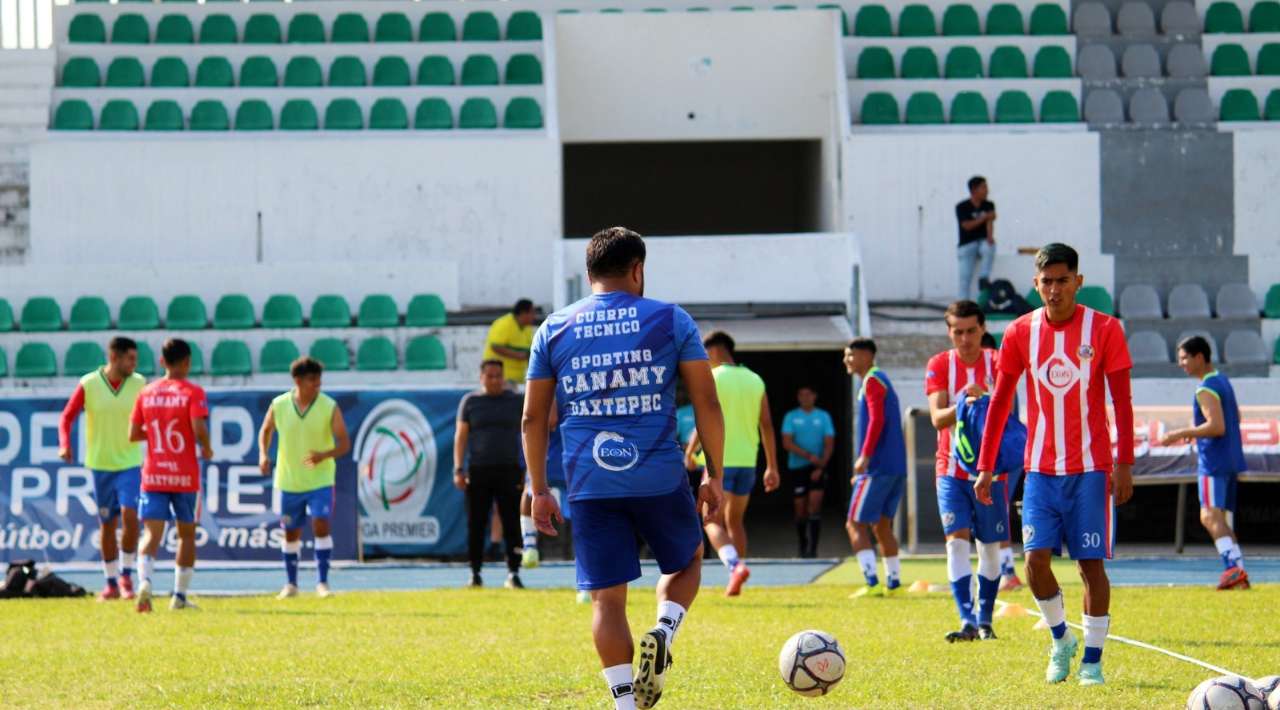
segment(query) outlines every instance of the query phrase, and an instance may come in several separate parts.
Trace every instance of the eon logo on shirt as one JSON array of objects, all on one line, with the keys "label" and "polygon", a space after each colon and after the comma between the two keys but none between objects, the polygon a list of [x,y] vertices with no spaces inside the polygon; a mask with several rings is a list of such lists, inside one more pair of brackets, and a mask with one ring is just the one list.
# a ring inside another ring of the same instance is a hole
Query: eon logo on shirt
[{"label": "eon logo on shirt", "polygon": [[1080,378],[1080,372],[1073,362],[1060,355],[1054,355],[1043,363],[1039,371],[1039,379],[1047,387],[1060,393],[1064,393],[1077,383]]},{"label": "eon logo on shirt", "polygon": [[612,471],[625,471],[635,466],[638,462],[639,457],[636,445],[628,442],[619,434],[613,432],[603,431],[595,436],[592,453],[594,460],[601,468]]}]

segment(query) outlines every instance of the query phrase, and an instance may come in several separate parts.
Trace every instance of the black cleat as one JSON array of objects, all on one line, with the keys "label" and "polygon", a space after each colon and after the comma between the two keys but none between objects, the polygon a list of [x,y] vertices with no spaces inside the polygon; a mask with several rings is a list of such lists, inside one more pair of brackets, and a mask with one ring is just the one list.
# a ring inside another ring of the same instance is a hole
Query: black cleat
[{"label": "black cleat", "polygon": [[978,640],[979,636],[979,630],[972,624],[966,623],[962,629],[958,631],[949,632],[945,638],[949,643],[962,642],[969,642]]},{"label": "black cleat", "polygon": [[509,573],[509,574],[504,585],[507,589],[523,589],[525,588],[518,574],[514,573]]},{"label": "black cleat", "polygon": [[480,574],[473,572],[471,576],[469,584],[467,586],[471,588],[479,588],[483,587],[483,582]]},{"label": "black cleat", "polygon": [[634,691],[636,706],[639,710],[645,710],[656,705],[662,695],[665,683],[665,676],[673,661],[668,649],[666,631],[660,628],[656,628],[641,636],[639,662],[634,683]]},{"label": "black cleat", "polygon": [[994,640],[998,638],[994,631],[993,626],[989,624],[981,624],[978,629],[978,636],[980,640]]}]

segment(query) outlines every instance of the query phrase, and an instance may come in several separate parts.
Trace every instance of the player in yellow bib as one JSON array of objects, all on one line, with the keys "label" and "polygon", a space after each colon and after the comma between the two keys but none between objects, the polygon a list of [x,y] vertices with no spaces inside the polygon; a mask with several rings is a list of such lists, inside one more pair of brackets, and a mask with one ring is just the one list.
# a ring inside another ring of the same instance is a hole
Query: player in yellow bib
[{"label": "player in yellow bib", "polygon": [[274,466],[269,455],[274,433],[279,432],[279,441],[274,470],[274,485],[281,491],[282,523],[286,537],[283,549],[283,556],[288,582],[277,597],[284,599],[298,595],[297,581],[302,529],[307,519],[311,518],[318,575],[316,594],[321,597],[329,597],[328,575],[333,545],[329,519],[332,513],[337,459],[350,451],[350,439],[340,410],[333,398],[321,392],[322,364],[311,357],[302,357],[292,363],[290,370],[295,385],[292,390],[276,397],[272,402],[259,433],[259,467],[264,476],[271,474]]},{"label": "player in yellow bib", "polygon": [[[72,427],[82,411],[86,414],[84,464],[92,473],[100,527],[100,542],[106,585],[97,597],[100,601],[134,598],[132,574],[135,565],[139,531],[137,511],[138,507],[143,452],[140,444],[129,442],[130,418],[136,399],[146,383],[145,378],[135,372],[138,354],[136,341],[123,337],[115,337],[108,344],[108,363],[83,377],[63,410],[59,428],[59,457],[70,464],[75,460],[71,440]],[[123,529],[118,543],[116,531],[118,521]]]}]

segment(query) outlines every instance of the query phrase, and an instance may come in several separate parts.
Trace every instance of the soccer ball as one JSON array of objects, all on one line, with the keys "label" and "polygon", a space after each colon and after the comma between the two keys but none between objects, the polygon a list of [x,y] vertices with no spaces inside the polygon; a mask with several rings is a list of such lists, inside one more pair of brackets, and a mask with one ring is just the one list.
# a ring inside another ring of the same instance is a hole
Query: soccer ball
[{"label": "soccer ball", "polygon": [[1187,702],[1187,710],[1266,710],[1267,703],[1262,693],[1251,682],[1236,676],[1222,676],[1202,682],[1192,693]]},{"label": "soccer ball", "polygon": [[829,634],[816,630],[806,630],[795,634],[784,644],[779,656],[779,668],[783,681],[793,690],[802,695],[813,697],[825,695],[843,678],[845,667],[845,656],[837,640]]},{"label": "soccer ball", "polygon": [[1280,675],[1274,675],[1258,679],[1255,686],[1267,700],[1267,706],[1268,710],[1280,710]]}]

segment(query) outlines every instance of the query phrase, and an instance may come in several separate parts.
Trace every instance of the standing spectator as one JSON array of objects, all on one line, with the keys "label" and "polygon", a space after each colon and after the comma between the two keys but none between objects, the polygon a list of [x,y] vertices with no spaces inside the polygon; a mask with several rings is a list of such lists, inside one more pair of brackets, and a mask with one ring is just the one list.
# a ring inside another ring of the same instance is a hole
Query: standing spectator
[{"label": "standing spectator", "polygon": [[972,300],[970,289],[976,267],[978,273],[978,287],[980,291],[988,287],[995,251],[994,224],[997,216],[994,203],[988,200],[988,186],[985,177],[975,176],[968,181],[969,197],[957,204],[955,209],[959,235],[957,255],[958,273],[958,300]]},{"label": "standing spectator", "polygon": [[501,362],[504,380],[511,383],[524,384],[530,349],[535,331],[533,325],[536,315],[535,307],[529,299],[521,299],[516,302],[511,311],[495,320],[490,326],[483,355],[484,360]]},{"label": "standing spectator", "polygon": [[481,389],[465,395],[459,405],[454,443],[454,486],[466,493],[468,509],[468,552],[472,573],[470,587],[480,587],[483,583],[480,575],[484,554],[485,528],[490,519],[490,512],[496,501],[502,527],[509,573],[505,586],[513,589],[524,588],[519,576],[522,551],[520,544],[519,507],[523,478],[521,466],[520,438],[523,398],[506,387],[503,377],[503,362],[486,359],[481,366]]},{"label": "standing spectator", "polygon": [[835,430],[829,413],[816,406],[817,394],[813,387],[805,385],[796,390],[798,407],[786,413],[783,420],[782,431],[783,448],[788,452],[788,474],[793,493],[794,519],[799,545],[799,557],[804,558],[815,558],[820,533],[821,509],[825,486],[827,467],[833,453]]}]

